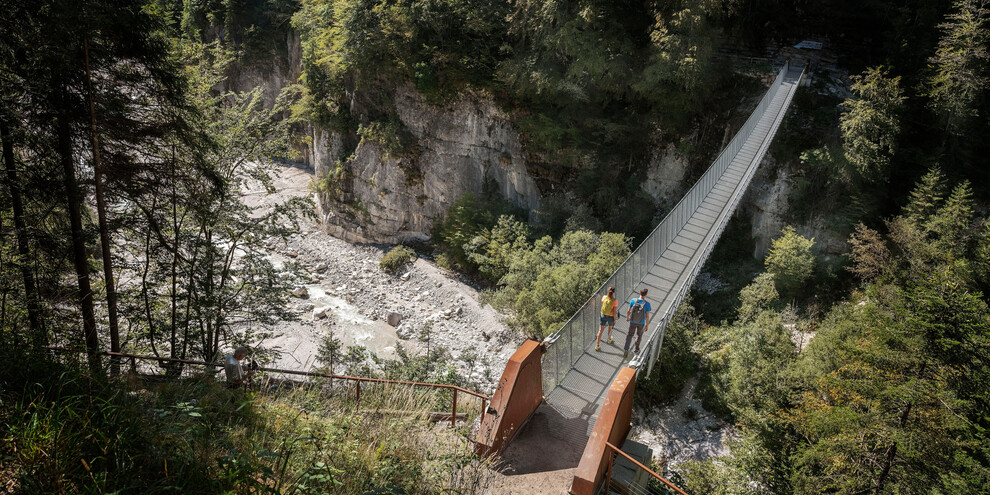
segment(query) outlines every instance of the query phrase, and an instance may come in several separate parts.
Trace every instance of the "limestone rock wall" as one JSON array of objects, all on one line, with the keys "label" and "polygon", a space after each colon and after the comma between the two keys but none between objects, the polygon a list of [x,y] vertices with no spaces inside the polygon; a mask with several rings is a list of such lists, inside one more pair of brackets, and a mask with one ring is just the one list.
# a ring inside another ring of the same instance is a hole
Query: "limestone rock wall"
[{"label": "limestone rock wall", "polygon": [[654,153],[647,170],[647,177],[642,186],[645,191],[659,203],[672,208],[684,193],[693,185],[684,181],[690,166],[688,157],[680,153],[673,144],[669,144],[666,148],[658,149]]},{"label": "limestone rock wall", "polygon": [[795,187],[793,172],[790,167],[779,166],[769,153],[754,177],[746,194],[741,201],[739,213],[749,216],[752,227],[752,236],[756,245],[753,256],[761,259],[766,255],[772,240],[780,236],[782,229],[788,225],[793,226],[798,233],[815,240],[814,249],[827,256],[841,254],[848,251],[845,239],[829,230],[823,217],[814,215],[806,224],[796,224],[787,221],[787,213],[790,207],[789,199]]},{"label": "limestone rock wall", "polygon": [[[486,97],[473,94],[462,94],[454,103],[441,107],[430,104],[408,84],[394,89],[394,110],[405,131],[410,134],[414,142],[396,156],[389,155],[381,144],[365,139],[358,143],[352,155],[344,157],[346,136],[314,129],[311,157],[318,178],[332,171],[338,162],[343,164],[346,176],[335,190],[319,194],[317,200],[320,216],[326,229],[332,234],[352,241],[392,243],[427,239],[434,225],[453,202],[467,192],[481,193],[487,182],[498,189],[502,197],[529,211],[539,207],[541,196],[535,180],[527,173],[522,145],[510,118]],[[356,97],[351,113],[360,119],[360,98]]]},{"label": "limestone rock wall", "polygon": [[271,107],[282,90],[287,86],[295,83],[300,77],[302,66],[302,55],[300,38],[298,33],[293,30],[285,35],[284,45],[273,48],[271,57],[259,57],[258,61],[252,62],[246,65],[233,64],[221,89],[228,91],[245,92],[250,91],[259,86],[263,87],[262,94],[265,104]]},{"label": "limestone rock wall", "polygon": [[[541,193],[534,178],[527,172],[524,150],[512,118],[484,95],[465,93],[452,103],[444,106],[431,105],[409,84],[396,87],[382,87],[351,93],[350,115],[367,125],[370,115],[381,115],[383,110],[393,111],[414,142],[397,156],[389,155],[381,144],[308,124],[298,130],[307,140],[298,150],[298,159],[312,167],[318,180],[341,167],[344,171],[332,189],[315,194],[318,213],[327,232],[349,241],[391,243],[426,239],[449,205],[466,192],[481,193],[484,187],[496,187],[504,198],[531,212],[541,206]],[[750,217],[756,247],[754,257],[763,257],[772,240],[787,223],[788,198],[795,186],[787,167],[778,167],[768,155],[743,200],[739,212]],[[249,65],[233,67],[221,90],[247,91],[262,85],[265,104],[272,105],[283,88],[298,81],[301,70],[301,46],[298,33],[288,33],[282,46],[274,48],[272,57]],[[653,152],[642,188],[659,204],[672,207],[692,185],[686,181],[691,161],[671,143]],[[829,234],[822,219],[814,219],[807,225],[795,225],[802,234],[815,237],[817,246],[825,253],[841,253],[846,241]],[[370,92],[388,92],[387,104]]]}]

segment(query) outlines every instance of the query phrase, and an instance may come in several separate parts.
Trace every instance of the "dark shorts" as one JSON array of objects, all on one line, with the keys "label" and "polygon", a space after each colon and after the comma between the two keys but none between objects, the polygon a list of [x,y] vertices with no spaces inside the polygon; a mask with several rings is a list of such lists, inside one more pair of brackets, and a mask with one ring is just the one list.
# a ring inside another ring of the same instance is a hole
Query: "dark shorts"
[{"label": "dark shorts", "polygon": [[615,321],[615,317],[614,316],[606,315],[602,314],[601,316],[600,314],[600,325],[603,326],[607,326],[611,327],[614,326]]}]

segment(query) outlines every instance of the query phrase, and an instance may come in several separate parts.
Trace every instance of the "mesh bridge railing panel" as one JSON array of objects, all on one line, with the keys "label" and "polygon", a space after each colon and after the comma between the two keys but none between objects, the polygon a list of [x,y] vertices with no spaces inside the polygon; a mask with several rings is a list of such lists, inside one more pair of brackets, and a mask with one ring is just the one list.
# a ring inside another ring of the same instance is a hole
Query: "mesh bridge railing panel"
[{"label": "mesh bridge railing panel", "polygon": [[[617,298],[627,301],[632,297],[649,271],[688,223],[722,177],[764,116],[789,70],[789,66],[785,64],[771,86],[749,118],[704,174],[652,232],[620,266],[561,328],[545,339],[546,351],[543,357],[543,382],[545,394],[549,397],[581,358],[594,344],[594,336],[599,327],[600,299],[607,287],[615,285]],[[670,304],[662,314],[656,313],[652,319],[661,323],[649,325],[656,330],[644,344],[643,351],[648,353],[648,358],[639,356],[640,365],[645,360],[654,360],[659,355],[663,331],[672,314],[677,310],[677,304]],[[672,289],[679,292],[675,302],[683,296],[690,284]],[[624,313],[625,309],[620,306],[620,313]]]}]

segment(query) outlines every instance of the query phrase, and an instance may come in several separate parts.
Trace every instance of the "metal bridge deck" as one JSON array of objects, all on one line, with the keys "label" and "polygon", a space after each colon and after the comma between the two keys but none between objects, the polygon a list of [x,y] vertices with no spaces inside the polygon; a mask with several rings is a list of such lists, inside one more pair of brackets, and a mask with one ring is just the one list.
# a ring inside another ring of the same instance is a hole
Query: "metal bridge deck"
[{"label": "metal bridge deck", "polygon": [[[782,70],[782,77],[764,110],[749,136],[714,185],[666,247],[660,252],[658,260],[651,264],[635,286],[650,289],[647,298],[653,306],[652,320],[658,320],[663,315],[673,313],[683,294],[677,292],[683,287],[689,287],[711,248],[717,241],[722,228],[746,189],[779,125],[795,91],[802,73],[800,67]],[[572,346],[571,352],[581,354],[556,382],[537,414],[560,418],[565,429],[583,430],[568,433],[581,448],[589,435],[608,389],[623,364],[623,348],[628,326],[620,316],[613,333],[615,342],[608,345],[604,334],[600,353],[594,350],[594,334],[597,330],[597,321],[591,330],[578,331],[583,335],[566,344]],[[651,333],[659,330],[651,321],[648,333],[643,336],[643,346],[647,345]],[[544,369],[555,366],[544,356]],[[620,312],[625,313],[626,309],[620,306]],[[633,295],[619,293],[620,297]]]}]

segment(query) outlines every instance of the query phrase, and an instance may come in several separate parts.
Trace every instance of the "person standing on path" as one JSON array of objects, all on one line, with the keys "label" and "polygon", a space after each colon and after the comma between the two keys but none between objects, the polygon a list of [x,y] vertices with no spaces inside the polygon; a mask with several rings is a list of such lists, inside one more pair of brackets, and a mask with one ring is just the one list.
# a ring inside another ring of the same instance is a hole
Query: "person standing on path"
[{"label": "person standing on path", "polygon": [[249,353],[249,349],[245,346],[240,346],[235,350],[233,354],[227,354],[224,365],[226,376],[226,380],[228,388],[236,388],[240,387],[256,373],[253,367],[248,372],[244,370],[241,362]]},{"label": "person standing on path", "polygon": [[618,301],[615,297],[615,286],[608,288],[607,294],[602,298],[602,302],[600,318],[600,328],[597,333],[595,350],[600,352],[600,342],[603,331],[606,326],[608,327],[608,338],[607,343],[613,343],[612,332],[614,327],[616,314],[618,305]]},{"label": "person standing on path", "polygon": [[627,359],[630,344],[634,335],[637,337],[634,353],[639,353],[641,341],[649,323],[650,313],[652,309],[650,303],[644,299],[648,293],[648,289],[644,288],[640,292],[640,297],[632,299],[629,304],[629,308],[626,315],[626,319],[629,324],[629,330],[627,334],[624,349],[623,359]]}]

